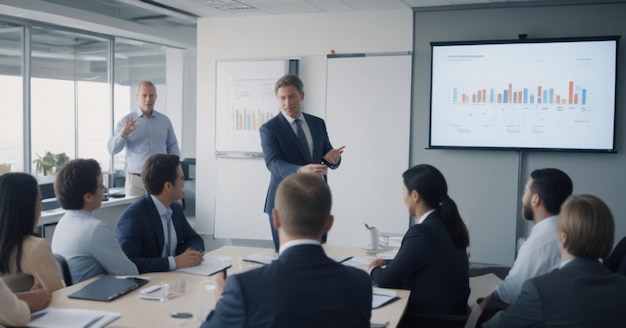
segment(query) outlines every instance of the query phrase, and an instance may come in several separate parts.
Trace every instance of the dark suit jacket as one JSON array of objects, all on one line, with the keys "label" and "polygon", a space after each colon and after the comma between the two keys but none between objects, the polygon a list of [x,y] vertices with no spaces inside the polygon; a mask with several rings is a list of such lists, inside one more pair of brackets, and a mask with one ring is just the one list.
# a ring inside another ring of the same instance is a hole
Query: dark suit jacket
[{"label": "dark suit jacket", "polygon": [[466,249],[457,247],[447,231],[436,210],[427,217],[422,224],[412,225],[403,238],[401,246],[396,256],[385,268],[377,267],[372,270],[371,275],[374,282],[381,287],[410,289],[411,293],[405,313],[410,315],[429,314],[441,314],[466,315],[467,301],[469,294],[469,266]]},{"label": "dark suit jacket", "polygon": [[287,249],[272,263],[264,267],[228,277],[222,296],[215,308],[201,327],[316,327],[369,327],[370,323],[372,292],[371,282],[366,273],[360,270],[340,264],[326,256],[322,248],[317,245],[299,245]]},{"label": "dark suit jacket", "polygon": [[[116,227],[116,237],[122,249],[128,257],[137,267],[139,273],[169,271],[169,263],[167,257],[161,257],[165,241],[162,223],[156,207],[149,193],[142,196],[125,209],[118,221]],[[188,223],[180,206],[176,203],[172,203],[170,207],[172,211],[172,222],[177,236],[176,255],[181,254],[188,248],[204,251],[204,241]]]},{"label": "dark suit jacket", "polygon": [[[300,166],[312,163],[307,161],[304,152],[297,136],[287,120],[282,113],[280,113],[260,127],[261,143],[266,165],[271,174],[270,184],[267,193],[264,211],[269,214],[274,207],[274,201],[276,190],[280,182],[287,176],[296,172]],[[323,157],[327,152],[333,149],[329,139],[324,121],[320,118],[304,113],[303,114],[309,128],[313,139],[312,162],[318,164],[325,163],[329,168],[334,169],[338,167],[340,162],[333,165],[324,162]]]},{"label": "dark suit jacket", "polygon": [[605,266],[610,270],[621,274],[626,276],[626,236],[620,240],[620,241],[609,256],[604,262]]},{"label": "dark suit jacket", "polygon": [[590,328],[601,327],[605,328],[616,327],[624,327],[626,323],[626,277],[610,272],[598,260],[580,259],[574,259],[562,268],[526,281],[523,286],[519,297],[507,309],[496,314],[493,319],[484,324],[483,327],[586,327]]}]

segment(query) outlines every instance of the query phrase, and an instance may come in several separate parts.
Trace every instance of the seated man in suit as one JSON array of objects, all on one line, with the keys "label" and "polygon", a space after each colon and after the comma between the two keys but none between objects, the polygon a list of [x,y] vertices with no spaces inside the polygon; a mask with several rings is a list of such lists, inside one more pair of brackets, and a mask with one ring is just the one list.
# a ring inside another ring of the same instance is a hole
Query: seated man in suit
[{"label": "seated man in suit", "polygon": [[523,283],[529,279],[549,272],[557,267],[560,261],[560,253],[556,237],[557,221],[562,204],[572,192],[573,188],[572,182],[568,175],[560,170],[553,168],[533,170],[525,187],[522,199],[522,216],[526,219],[535,223],[525,243],[521,246],[513,266],[505,279],[480,305],[483,312],[479,322],[483,322],[490,318],[498,311],[506,307],[516,299],[520,292]]},{"label": "seated man in suit", "polygon": [[150,157],[144,164],[141,176],[145,187],[148,192],[124,210],[117,223],[116,230],[117,239],[124,252],[137,267],[139,273],[169,271],[181,268],[199,265],[202,261],[202,254],[204,250],[204,241],[193,229],[186,220],[182,209],[177,202],[183,195],[183,175],[179,157],[175,155],[158,154]]},{"label": "seated man in suit", "polygon": [[502,327],[512,328],[517,327],[624,327],[626,312],[626,277],[611,272],[598,260],[607,257],[613,244],[614,224],[612,215],[606,204],[596,197],[589,195],[571,196],[563,206],[558,221],[558,240],[562,259],[559,269],[527,281],[523,286],[519,297],[505,310],[497,314],[482,326],[487,328]]},{"label": "seated man in suit", "polygon": [[355,268],[345,266],[327,257],[321,245],[321,236],[330,229],[333,223],[333,217],[330,213],[331,205],[331,193],[323,179],[313,174],[299,173],[286,178],[279,184],[273,215],[273,222],[279,233],[280,253],[277,259],[267,266],[232,276],[226,279],[224,287],[224,274],[220,273],[217,278],[218,290],[224,290],[214,310],[201,327],[370,327],[372,292],[370,279],[365,272]]}]

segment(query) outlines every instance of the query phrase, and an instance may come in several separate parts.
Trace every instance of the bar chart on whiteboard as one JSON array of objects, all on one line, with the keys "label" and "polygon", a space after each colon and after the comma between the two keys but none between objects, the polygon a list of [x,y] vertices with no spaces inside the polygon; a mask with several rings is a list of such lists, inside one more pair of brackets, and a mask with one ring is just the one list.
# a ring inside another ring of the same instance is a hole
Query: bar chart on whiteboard
[{"label": "bar chart on whiteboard", "polygon": [[216,76],[216,119],[215,123],[216,141],[216,151],[220,153],[261,153],[259,129],[261,125],[279,113],[279,107],[274,92],[274,84],[280,77],[289,72],[290,59],[276,59],[274,60],[233,61],[221,61],[217,63]]},{"label": "bar chart on whiteboard", "polygon": [[228,135],[247,135],[251,134],[258,135],[259,127],[277,114],[277,103],[273,91],[275,79],[260,79],[237,79],[232,81],[229,85],[229,91],[228,104],[230,120]]}]

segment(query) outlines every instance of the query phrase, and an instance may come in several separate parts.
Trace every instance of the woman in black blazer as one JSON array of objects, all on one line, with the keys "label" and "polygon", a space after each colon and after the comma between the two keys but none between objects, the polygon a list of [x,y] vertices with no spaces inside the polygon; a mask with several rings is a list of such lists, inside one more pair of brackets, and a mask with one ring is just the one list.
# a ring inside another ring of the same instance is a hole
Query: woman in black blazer
[{"label": "woman in black blazer", "polygon": [[455,203],[447,194],[447,183],[441,172],[431,165],[422,164],[412,167],[403,173],[404,189],[403,200],[407,207],[410,215],[416,218],[418,223],[410,227],[403,238],[401,246],[393,260],[389,261],[378,259],[371,262],[369,266],[372,279],[379,287],[411,289],[411,293],[403,321],[408,321],[406,315],[414,318],[442,318],[455,315],[465,316],[467,309],[467,301],[469,294],[469,267],[466,249],[469,244],[469,236],[467,228],[461,218]]}]

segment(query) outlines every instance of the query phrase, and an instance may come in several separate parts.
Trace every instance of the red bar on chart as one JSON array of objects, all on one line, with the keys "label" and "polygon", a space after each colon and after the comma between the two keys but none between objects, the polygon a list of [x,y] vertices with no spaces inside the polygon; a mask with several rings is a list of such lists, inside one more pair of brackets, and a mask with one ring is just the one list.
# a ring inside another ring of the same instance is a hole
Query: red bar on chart
[{"label": "red bar on chart", "polygon": [[573,81],[569,81],[569,92],[568,103],[571,104],[572,104],[573,100],[574,88],[574,83]]}]

